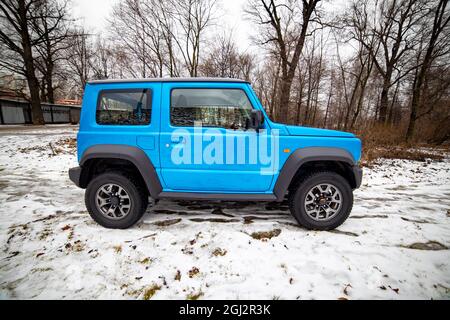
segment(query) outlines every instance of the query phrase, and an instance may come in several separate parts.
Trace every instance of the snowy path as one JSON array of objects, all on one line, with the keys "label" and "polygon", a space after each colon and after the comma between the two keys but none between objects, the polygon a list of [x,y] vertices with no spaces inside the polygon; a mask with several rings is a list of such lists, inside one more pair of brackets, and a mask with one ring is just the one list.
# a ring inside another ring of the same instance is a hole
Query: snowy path
[{"label": "snowy path", "polygon": [[[142,221],[130,230],[107,230],[95,224],[85,210],[83,190],[78,189],[68,180],[67,169],[76,165],[74,149],[67,146],[66,139],[75,137],[75,127],[55,127],[51,129],[27,130],[16,135],[13,129],[0,131],[0,298],[75,298],[162,299],[167,298],[236,299],[363,299],[450,298],[450,201],[450,160],[429,163],[383,159],[379,165],[365,171],[362,189],[356,191],[354,209],[346,223],[333,232],[312,232],[297,227],[286,206],[277,207],[269,203],[223,203],[162,201],[148,210]],[[273,231],[271,239],[258,240],[252,237],[252,232]]]}]

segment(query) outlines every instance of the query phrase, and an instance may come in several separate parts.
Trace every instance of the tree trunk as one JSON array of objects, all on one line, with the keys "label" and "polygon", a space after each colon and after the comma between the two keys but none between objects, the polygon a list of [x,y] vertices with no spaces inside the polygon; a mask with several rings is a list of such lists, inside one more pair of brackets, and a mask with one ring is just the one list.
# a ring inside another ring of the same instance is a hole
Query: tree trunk
[{"label": "tree trunk", "polygon": [[288,116],[289,110],[290,94],[292,82],[293,78],[292,77],[282,78],[280,89],[280,104],[278,105],[277,112],[277,116],[276,118],[277,122],[283,123],[287,123]]},{"label": "tree trunk", "polygon": [[21,27],[22,31],[21,36],[23,51],[23,57],[25,64],[25,71],[31,99],[31,108],[32,120],[33,124],[37,125],[41,125],[45,124],[43,114],[40,103],[39,84],[35,72],[34,60],[32,54],[31,41],[28,29],[27,19],[28,19],[24,0],[19,0],[18,7],[18,13],[20,17]]},{"label": "tree trunk", "polygon": [[324,121],[324,126],[326,129],[327,125],[327,122],[329,113],[329,109],[331,104],[331,102],[333,91],[333,87],[334,86],[330,85],[330,90],[329,92],[328,99],[327,103],[325,116]]},{"label": "tree trunk", "polygon": [[380,104],[378,122],[382,124],[385,124],[387,119],[388,103],[388,97],[390,84],[388,79],[384,79],[380,100]]},{"label": "tree trunk", "polygon": [[[276,25],[276,29],[278,34],[278,42],[280,49],[280,53],[282,65],[282,73],[283,75],[281,81],[279,103],[277,110],[277,121],[283,123],[287,123],[289,111],[289,106],[292,82],[298,65],[305,41],[307,35],[307,31],[310,20],[318,1],[319,0],[313,0],[309,2],[304,1],[302,10],[303,22],[300,34],[295,46],[294,52],[290,62],[289,61],[286,48],[286,44],[281,34],[282,34],[281,27],[279,23],[279,18],[275,15],[277,21],[271,20]],[[271,13],[272,19],[275,16]]]},{"label": "tree trunk", "polygon": [[[299,96],[297,102],[296,118],[296,122],[295,125],[300,125],[301,111],[303,95],[303,84],[300,84],[299,91]],[[300,76],[301,78],[301,75]]]},{"label": "tree trunk", "polygon": [[53,62],[49,62],[47,66],[47,70],[45,78],[45,80],[47,87],[47,100],[48,102],[53,104],[55,103],[54,96],[53,79],[52,74],[53,76]]},{"label": "tree trunk", "polygon": [[28,50],[24,48],[24,59],[26,62],[26,72],[27,76],[26,76],[31,98],[31,105],[32,121],[34,125],[41,125],[45,124],[40,102],[39,90],[39,86],[38,81],[35,75],[34,68],[33,60],[31,56],[31,50],[29,50],[29,55],[25,52]]},{"label": "tree trunk", "polygon": [[418,117],[417,113],[421,105],[423,87],[426,82],[425,79],[427,73],[432,63],[435,47],[440,35],[444,28],[449,22],[449,18],[443,20],[443,14],[449,1],[445,0],[440,0],[437,8],[435,14],[432,31],[427,49],[421,66],[414,81],[410,117],[406,136],[406,140],[409,141],[413,138],[416,121]]},{"label": "tree trunk", "polygon": [[406,136],[406,141],[410,141],[413,137],[417,118],[417,114],[421,98],[421,91],[425,76],[425,64],[429,64],[429,59],[426,55],[423,66],[421,67],[414,80],[413,89],[412,99],[411,104],[411,109],[407,131]]}]

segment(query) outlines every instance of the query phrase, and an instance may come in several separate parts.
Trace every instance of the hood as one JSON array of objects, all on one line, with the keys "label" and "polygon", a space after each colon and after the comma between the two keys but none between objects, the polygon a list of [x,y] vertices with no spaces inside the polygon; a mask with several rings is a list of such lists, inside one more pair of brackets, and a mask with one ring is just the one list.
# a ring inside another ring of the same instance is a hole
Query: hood
[{"label": "hood", "polygon": [[346,132],[333,130],[313,128],[311,127],[306,127],[289,125],[285,125],[285,128],[289,134],[289,135],[298,136],[317,136],[334,137],[353,138],[356,136],[352,133]]}]

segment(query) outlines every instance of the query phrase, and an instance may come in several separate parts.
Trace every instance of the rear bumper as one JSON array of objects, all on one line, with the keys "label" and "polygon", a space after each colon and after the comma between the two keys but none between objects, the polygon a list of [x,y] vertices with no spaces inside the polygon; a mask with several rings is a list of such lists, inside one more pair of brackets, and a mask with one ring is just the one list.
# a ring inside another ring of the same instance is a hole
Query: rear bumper
[{"label": "rear bumper", "polygon": [[72,182],[77,186],[80,187],[80,179],[82,168],[80,167],[69,168],[69,177]]},{"label": "rear bumper", "polygon": [[353,166],[353,172],[355,180],[355,189],[359,188],[361,184],[362,180],[363,170],[358,165],[354,165],[356,166]]}]

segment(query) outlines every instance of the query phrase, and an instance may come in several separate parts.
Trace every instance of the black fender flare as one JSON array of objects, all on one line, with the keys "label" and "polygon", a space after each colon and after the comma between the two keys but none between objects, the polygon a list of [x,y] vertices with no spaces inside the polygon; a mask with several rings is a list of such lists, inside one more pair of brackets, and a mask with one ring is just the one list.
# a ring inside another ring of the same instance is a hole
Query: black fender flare
[{"label": "black fender flare", "polygon": [[145,183],[151,197],[156,198],[162,192],[162,187],[158,176],[152,162],[142,149],[136,147],[125,145],[101,144],[103,145],[97,145],[87,148],[83,154],[79,162],[81,168],[85,165],[88,160],[95,159],[105,158],[126,160],[131,162],[137,168]]},{"label": "black fender flare", "polygon": [[[306,163],[313,161],[338,161],[347,163],[352,167],[357,167],[356,163],[351,154],[347,151],[341,148],[323,147],[308,147],[304,148],[298,149],[290,155],[284,164],[280,172],[274,188],[274,194],[278,201],[282,201],[292,180],[300,167]],[[358,177],[355,177],[355,181],[358,181]],[[359,185],[361,179],[359,177]]]}]

